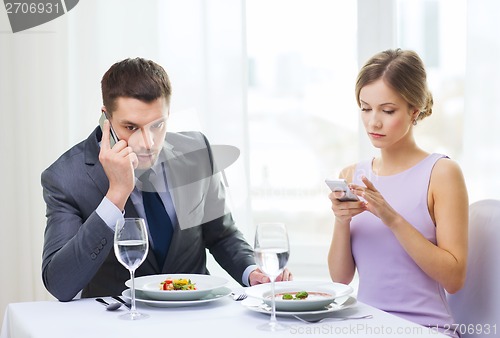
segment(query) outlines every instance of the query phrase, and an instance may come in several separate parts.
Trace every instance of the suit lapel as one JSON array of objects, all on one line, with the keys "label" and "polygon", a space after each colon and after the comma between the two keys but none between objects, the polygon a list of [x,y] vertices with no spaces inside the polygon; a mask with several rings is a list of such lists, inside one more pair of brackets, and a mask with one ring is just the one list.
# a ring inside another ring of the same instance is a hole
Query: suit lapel
[{"label": "suit lapel", "polygon": [[85,143],[85,162],[88,175],[93,182],[100,191],[104,197],[109,187],[109,182],[102,166],[98,158],[99,152],[100,151],[99,144],[102,134],[100,127],[97,127],[91,135],[87,139]]}]

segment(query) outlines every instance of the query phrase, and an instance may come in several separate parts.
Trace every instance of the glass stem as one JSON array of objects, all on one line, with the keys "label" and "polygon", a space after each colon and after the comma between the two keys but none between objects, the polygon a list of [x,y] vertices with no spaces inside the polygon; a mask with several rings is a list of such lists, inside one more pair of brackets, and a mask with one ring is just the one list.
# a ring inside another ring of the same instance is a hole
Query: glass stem
[{"label": "glass stem", "polygon": [[276,313],[275,308],[276,310],[275,301],[275,276],[273,279],[271,276],[271,293],[272,297],[271,304],[272,304],[271,317],[270,319],[271,323],[276,323]]},{"label": "glass stem", "polygon": [[135,286],[135,279],[134,281],[135,270],[131,269],[130,271],[131,281],[131,307],[130,311],[132,314],[136,312]]}]

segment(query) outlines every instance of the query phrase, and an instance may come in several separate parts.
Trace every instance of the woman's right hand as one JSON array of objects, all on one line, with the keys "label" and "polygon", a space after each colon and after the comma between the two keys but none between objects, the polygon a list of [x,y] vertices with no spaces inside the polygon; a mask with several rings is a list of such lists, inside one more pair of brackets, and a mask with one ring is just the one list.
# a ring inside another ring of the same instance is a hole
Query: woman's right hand
[{"label": "woman's right hand", "polygon": [[349,224],[353,216],[357,215],[366,210],[365,202],[361,201],[341,201],[338,199],[344,196],[344,192],[340,191],[336,191],[330,193],[328,197],[331,201],[332,205],[331,207],[335,215],[336,221],[342,223]]},{"label": "woman's right hand", "polygon": [[338,191],[329,193],[329,195],[332,205],[331,207],[335,215],[334,229],[331,243],[328,255],[328,263],[330,275],[333,281],[341,283],[348,284],[352,281],[356,268],[351,249],[351,237],[350,226],[352,217],[366,210],[364,201],[341,201],[337,198],[341,198],[344,192]]}]

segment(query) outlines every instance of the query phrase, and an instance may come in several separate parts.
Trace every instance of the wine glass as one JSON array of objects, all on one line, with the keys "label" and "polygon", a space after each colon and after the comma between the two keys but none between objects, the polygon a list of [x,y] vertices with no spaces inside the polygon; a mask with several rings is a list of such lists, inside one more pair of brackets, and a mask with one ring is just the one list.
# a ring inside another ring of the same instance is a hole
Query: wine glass
[{"label": "wine glass", "polygon": [[271,282],[271,301],[272,307],[270,321],[263,325],[259,326],[260,329],[268,331],[275,331],[287,329],[287,326],[277,322],[276,318],[275,299],[275,280],[284,269],[288,261],[289,255],[289,243],[288,236],[285,224],[281,223],[259,223],[256,228],[254,252],[256,262],[262,272],[268,276]]},{"label": "wine glass", "polygon": [[130,271],[131,281],[131,307],[129,312],[120,316],[121,319],[132,320],[144,319],[150,316],[136,311],[135,296],[135,288],[134,277],[135,271],[143,262],[147,255],[149,246],[148,241],[148,236],[144,219],[140,218],[125,218],[117,221],[114,239],[114,251],[118,261]]}]

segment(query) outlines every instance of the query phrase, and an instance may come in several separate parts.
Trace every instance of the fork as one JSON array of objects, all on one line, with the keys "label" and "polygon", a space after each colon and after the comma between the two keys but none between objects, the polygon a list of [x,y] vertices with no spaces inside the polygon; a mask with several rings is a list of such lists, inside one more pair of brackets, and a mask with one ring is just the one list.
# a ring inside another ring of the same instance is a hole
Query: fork
[{"label": "fork", "polygon": [[368,315],[358,316],[338,317],[332,317],[314,318],[308,319],[298,316],[294,315],[295,318],[305,323],[317,323],[321,322],[325,320],[340,321],[355,319],[366,319],[371,318],[374,316],[370,314]]},{"label": "fork", "polygon": [[237,294],[235,292],[231,292],[230,296],[231,295],[233,299],[233,300],[238,301],[239,301],[243,300],[247,298],[247,295],[245,293]]}]

